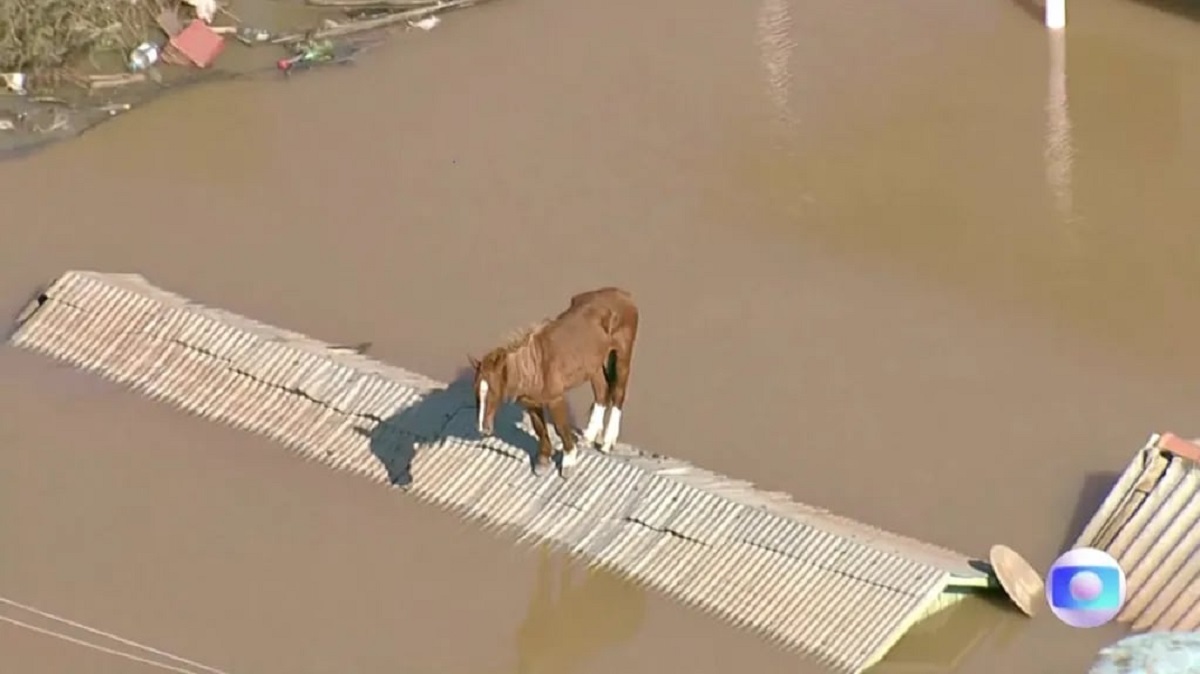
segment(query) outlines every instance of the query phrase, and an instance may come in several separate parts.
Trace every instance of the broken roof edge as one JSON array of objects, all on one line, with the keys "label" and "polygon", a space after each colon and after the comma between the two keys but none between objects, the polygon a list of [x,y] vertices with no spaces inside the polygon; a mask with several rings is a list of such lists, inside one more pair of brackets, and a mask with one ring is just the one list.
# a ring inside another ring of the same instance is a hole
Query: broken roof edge
[{"label": "broken roof edge", "polygon": [[1200,463],[1194,459],[1200,454],[1200,445],[1172,433],[1152,434],[1147,444],[1137,451],[1090,519],[1073,547],[1090,547],[1109,553],[1125,573],[1125,601],[1115,620],[1128,626],[1134,632],[1173,630],[1188,631],[1200,628],[1200,564],[1194,552],[1200,537],[1200,498]]},{"label": "broken roof edge", "polygon": [[1141,449],[1137,451],[1123,470],[1070,548],[1087,547],[1105,548],[1144,498],[1146,494],[1141,494],[1136,503],[1132,502],[1140,493],[1136,486],[1155,461],[1160,461],[1164,464],[1173,458],[1179,458],[1200,468],[1200,445],[1171,432],[1151,434]]},{"label": "broken roof edge", "polygon": [[1190,441],[1170,432],[1159,434],[1152,434],[1147,446],[1187,459],[1200,465],[1200,447],[1195,440]]}]

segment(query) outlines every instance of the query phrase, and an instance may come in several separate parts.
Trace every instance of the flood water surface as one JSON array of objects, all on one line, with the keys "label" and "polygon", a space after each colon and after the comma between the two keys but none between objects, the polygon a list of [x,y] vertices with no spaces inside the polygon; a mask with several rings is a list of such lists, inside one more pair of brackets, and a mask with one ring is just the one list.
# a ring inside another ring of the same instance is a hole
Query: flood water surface
[{"label": "flood water surface", "polygon": [[[1080,492],[1122,468],[1151,431],[1200,434],[1200,354],[1189,347],[1195,333],[1200,159],[1200,23],[1134,0],[1103,0],[1072,7],[1066,36],[1054,41],[1019,3],[774,1],[645,3],[509,0],[450,15],[436,30],[405,35],[349,69],[309,73],[282,83],[230,83],[185,91],[21,162],[0,165],[5,194],[0,296],[15,312],[36,286],[71,268],[137,272],[182,295],[337,343],[373,342],[376,357],[446,380],[511,328],[560,310],[575,291],[616,283],[634,291],[643,311],[623,439],[895,531],[977,555],[1005,542],[1044,570],[1094,506]],[[0,481],[0,594],[238,674],[425,671],[467,674],[629,672],[821,671],[748,633],[555,555],[519,548],[433,508],[296,459],[272,443],[183,415],[43,359],[8,349],[0,353],[7,464]],[[980,601],[942,615],[900,645],[880,672],[1081,671],[1117,627],[1077,633],[1044,614],[1030,621]],[[31,673],[156,671],[6,624],[0,622],[0,662]]]}]

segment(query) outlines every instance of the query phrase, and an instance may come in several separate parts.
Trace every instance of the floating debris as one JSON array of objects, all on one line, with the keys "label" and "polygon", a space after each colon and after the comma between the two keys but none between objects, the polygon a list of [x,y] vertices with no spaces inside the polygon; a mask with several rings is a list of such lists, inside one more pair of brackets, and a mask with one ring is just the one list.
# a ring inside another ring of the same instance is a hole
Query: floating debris
[{"label": "floating debris", "polygon": [[295,54],[288,58],[282,59],[276,63],[278,68],[286,73],[299,66],[310,65],[333,60],[334,46],[331,40],[319,40],[300,43],[295,46]]},{"label": "floating debris", "polygon": [[160,51],[158,45],[151,42],[143,42],[136,47],[130,54],[128,61],[128,66],[131,71],[138,73],[147,69],[159,61]]},{"label": "floating debris", "polygon": [[97,111],[102,112],[110,116],[114,116],[132,109],[132,105],[128,103],[116,103],[98,107]]},{"label": "floating debris", "polygon": [[363,44],[348,42],[337,42],[327,39],[321,40],[312,40],[294,45],[295,55],[277,62],[277,68],[286,74],[290,74],[293,70],[310,68],[317,65],[342,64],[351,62],[358,53],[364,48]]},{"label": "floating debris", "polygon": [[24,114],[0,110],[0,131],[12,131],[16,130],[19,124],[24,121]]},{"label": "floating debris", "polygon": [[184,0],[184,2],[192,6],[198,19],[206,23],[212,23],[218,8],[216,0]]},{"label": "floating debris", "polygon": [[94,75],[87,78],[87,81],[89,90],[107,89],[145,82],[147,78],[146,72],[136,72],[135,73],[111,75]]},{"label": "floating debris", "polygon": [[3,78],[6,88],[19,95],[26,94],[25,86],[26,78],[26,74],[17,72],[19,73],[5,73],[0,76]]},{"label": "floating debris", "polygon": [[225,45],[224,38],[205,22],[201,20],[193,20],[181,32],[170,39],[167,49],[169,60],[173,63],[181,65],[188,63],[200,68],[208,68],[223,50]]},{"label": "floating debris", "polygon": [[427,31],[431,30],[439,24],[441,20],[439,16],[434,15],[415,21],[409,22],[409,26],[421,29]]},{"label": "floating debris", "polygon": [[273,39],[273,34],[269,31],[264,29],[246,26],[243,26],[238,28],[234,35],[236,39],[244,44],[253,45],[264,43]]},{"label": "floating debris", "polygon": [[[285,74],[319,65],[352,63],[360,53],[392,34],[415,28],[428,31],[440,25],[443,13],[479,4],[488,0],[296,0],[311,7],[307,25],[290,32],[281,26],[244,24],[229,8],[230,0],[63,0],[38,2],[0,0],[0,25],[12,28],[9,35],[0,35],[0,92],[5,100],[0,119],[0,160],[18,157],[52,143],[74,137],[121,112],[138,107],[166,91],[201,81],[260,77],[277,69]],[[214,67],[227,44],[236,42],[250,47],[280,49],[283,53],[263,59],[251,57]],[[109,66],[109,60],[94,57],[115,48],[126,57]],[[211,25],[218,14],[229,19],[230,25]]]},{"label": "floating debris", "polygon": [[422,19],[437,14],[481,4],[489,0],[441,0],[415,8],[402,11],[387,11],[381,15],[358,19],[313,32],[297,33],[281,36],[271,40],[275,44],[292,44],[314,39],[334,38],[373,31],[377,31]]}]

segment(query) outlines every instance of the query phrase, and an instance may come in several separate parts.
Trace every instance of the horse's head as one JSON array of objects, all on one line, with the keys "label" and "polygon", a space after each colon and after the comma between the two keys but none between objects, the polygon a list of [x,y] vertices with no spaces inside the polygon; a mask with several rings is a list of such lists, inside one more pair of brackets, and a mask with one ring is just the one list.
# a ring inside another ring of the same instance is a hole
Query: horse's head
[{"label": "horse's head", "polygon": [[500,350],[494,350],[479,360],[472,357],[467,357],[474,371],[474,387],[478,412],[478,432],[485,437],[492,435],[495,417],[502,402],[507,382],[507,369],[505,353]]}]

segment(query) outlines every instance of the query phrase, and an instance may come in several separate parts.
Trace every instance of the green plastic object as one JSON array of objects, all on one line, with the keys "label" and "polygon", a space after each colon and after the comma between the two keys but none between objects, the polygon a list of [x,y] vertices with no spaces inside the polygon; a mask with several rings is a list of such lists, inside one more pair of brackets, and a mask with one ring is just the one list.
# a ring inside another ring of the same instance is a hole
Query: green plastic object
[{"label": "green plastic object", "polygon": [[322,40],[318,41],[312,41],[302,44],[298,49],[299,55],[303,61],[321,61],[332,60],[335,55],[335,46],[333,42],[329,40]]}]

